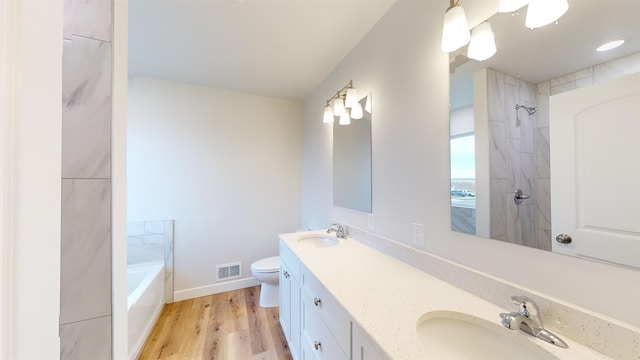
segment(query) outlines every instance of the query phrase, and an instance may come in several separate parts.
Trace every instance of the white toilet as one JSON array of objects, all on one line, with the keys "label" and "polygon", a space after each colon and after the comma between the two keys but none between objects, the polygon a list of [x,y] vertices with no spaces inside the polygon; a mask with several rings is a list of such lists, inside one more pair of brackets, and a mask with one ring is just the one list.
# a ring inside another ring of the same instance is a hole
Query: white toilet
[{"label": "white toilet", "polygon": [[274,307],[279,306],[279,282],[280,260],[279,256],[275,256],[273,257],[265,258],[257,261],[251,264],[251,272],[254,277],[261,282],[261,287],[259,305],[262,307]]}]

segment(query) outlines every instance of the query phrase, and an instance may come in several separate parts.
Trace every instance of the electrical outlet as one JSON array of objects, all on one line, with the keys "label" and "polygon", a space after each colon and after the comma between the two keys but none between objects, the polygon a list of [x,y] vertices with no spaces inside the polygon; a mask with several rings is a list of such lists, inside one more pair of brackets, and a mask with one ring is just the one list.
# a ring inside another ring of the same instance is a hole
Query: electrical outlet
[{"label": "electrical outlet", "polygon": [[412,241],[413,245],[422,248],[424,247],[424,225],[422,224],[416,223],[412,223]]}]

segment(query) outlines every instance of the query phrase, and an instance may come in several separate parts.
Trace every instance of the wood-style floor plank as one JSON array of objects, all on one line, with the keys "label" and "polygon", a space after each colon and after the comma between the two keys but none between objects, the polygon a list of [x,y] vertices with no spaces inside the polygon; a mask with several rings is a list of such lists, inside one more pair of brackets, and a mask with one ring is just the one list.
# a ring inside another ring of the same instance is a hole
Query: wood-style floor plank
[{"label": "wood-style floor plank", "polygon": [[288,360],[292,358],[279,322],[279,308],[259,308],[259,286],[249,288],[168,304],[164,308],[138,359],[143,360],[151,359],[158,360],[214,359]]}]

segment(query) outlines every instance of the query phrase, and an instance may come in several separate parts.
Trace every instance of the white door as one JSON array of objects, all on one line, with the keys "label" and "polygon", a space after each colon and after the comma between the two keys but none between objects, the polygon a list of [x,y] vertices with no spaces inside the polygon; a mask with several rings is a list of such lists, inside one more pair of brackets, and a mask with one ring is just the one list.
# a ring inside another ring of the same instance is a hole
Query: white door
[{"label": "white door", "polygon": [[[556,95],[550,98],[551,175],[552,249],[555,252],[640,268],[640,73],[631,75]],[[565,244],[556,241],[555,237],[561,234],[569,235],[572,239],[571,243]]]}]

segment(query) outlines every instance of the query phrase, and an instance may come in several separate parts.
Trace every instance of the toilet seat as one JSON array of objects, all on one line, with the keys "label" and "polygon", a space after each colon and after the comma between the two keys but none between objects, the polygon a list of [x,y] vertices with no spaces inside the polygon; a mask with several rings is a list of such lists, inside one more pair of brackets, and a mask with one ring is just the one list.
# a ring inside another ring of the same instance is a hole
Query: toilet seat
[{"label": "toilet seat", "polygon": [[279,272],[280,266],[280,259],[278,255],[273,257],[265,258],[252,263],[251,268],[251,272],[264,273],[270,273]]}]

